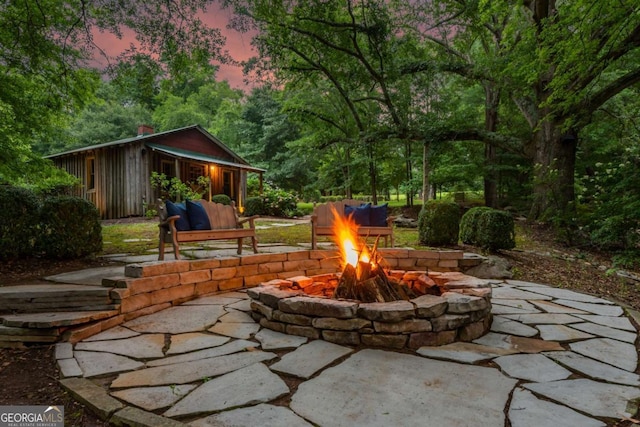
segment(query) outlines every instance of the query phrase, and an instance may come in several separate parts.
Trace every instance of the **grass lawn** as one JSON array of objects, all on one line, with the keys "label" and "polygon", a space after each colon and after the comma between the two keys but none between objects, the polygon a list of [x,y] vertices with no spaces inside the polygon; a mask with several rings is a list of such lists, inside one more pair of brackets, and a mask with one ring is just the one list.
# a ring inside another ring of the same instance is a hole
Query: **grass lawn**
[{"label": "grass lawn", "polygon": [[[103,255],[126,253],[137,255],[147,254],[149,249],[158,248],[158,220],[142,220],[139,222],[108,224],[103,225]],[[303,223],[285,227],[273,226],[273,221],[256,220],[258,242],[263,244],[276,243],[294,245],[311,242],[311,223]],[[395,247],[401,247],[425,248],[418,244],[418,234],[417,229],[396,228],[394,232],[395,236]],[[318,241],[330,241],[329,238],[319,237]]]}]

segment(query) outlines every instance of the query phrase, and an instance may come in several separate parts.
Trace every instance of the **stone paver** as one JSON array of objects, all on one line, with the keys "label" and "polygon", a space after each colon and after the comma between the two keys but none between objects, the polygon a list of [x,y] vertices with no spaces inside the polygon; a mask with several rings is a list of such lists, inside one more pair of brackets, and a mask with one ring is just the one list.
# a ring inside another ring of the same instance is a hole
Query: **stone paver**
[{"label": "stone paver", "polygon": [[295,350],[283,356],[280,361],[274,364],[270,367],[272,370],[307,379],[317,372],[321,369],[338,359],[345,356],[353,351],[353,349],[320,340],[316,340],[301,346]]},{"label": "stone paver", "polygon": [[138,332],[154,333],[169,333],[173,334],[202,331],[215,324],[219,317],[225,314],[223,306],[215,305],[207,305],[203,306],[175,306],[147,316],[140,317],[123,325]]},{"label": "stone paver", "polygon": [[254,336],[262,345],[262,349],[267,350],[289,348],[297,348],[309,340],[305,337],[293,336],[273,331],[269,329],[263,329]]},{"label": "stone paver", "polygon": [[113,392],[112,395],[118,398],[148,411],[152,411],[170,406],[186,395],[191,391],[196,388],[196,385],[177,385],[173,386],[162,386],[152,387],[132,388]]},{"label": "stone paver", "polygon": [[86,378],[102,375],[128,371],[138,369],[144,366],[144,363],[131,359],[127,357],[109,353],[81,351],[74,351],[74,356],[83,372]]},{"label": "stone paver", "polygon": [[570,344],[571,350],[578,353],[591,358],[628,371],[632,372],[636,370],[638,363],[638,355],[634,345],[607,338],[595,338],[588,340],[582,341]]},{"label": "stone paver", "polygon": [[501,333],[526,337],[533,337],[539,333],[538,329],[510,319],[506,318],[502,316],[494,316],[491,327],[490,331]]},{"label": "stone paver", "polygon": [[134,337],[140,335],[140,333],[124,327],[120,326],[116,326],[103,332],[101,332],[88,338],[82,341],[85,341],[83,342],[101,341],[122,339],[127,338]]},{"label": "stone paver", "polygon": [[[56,358],[65,386],[80,400],[115,425],[150,427],[189,425],[193,427],[247,425],[276,426],[386,426],[393,425],[431,427],[452,426],[501,426],[526,427],[603,426],[627,416],[637,418],[634,402],[640,401],[640,377],[636,372],[638,360],[634,345],[638,332],[619,306],[597,297],[530,282],[496,280],[493,284],[491,331],[472,342],[457,342],[439,347],[421,347],[413,353],[350,347],[264,329],[249,316],[250,302],[246,292],[229,292],[207,296],[130,321],[77,343],[56,345]],[[449,295],[454,310],[464,304],[483,304],[480,299]],[[340,302],[333,308],[339,314],[352,308],[351,303]],[[312,313],[318,306],[303,297],[304,308]],[[295,377],[298,385],[294,393],[285,385]],[[374,317],[385,314],[372,309],[369,314]],[[233,246],[229,246],[229,256],[235,256]]]},{"label": "stone paver", "polygon": [[244,340],[235,340],[229,342],[226,344],[179,355],[171,356],[161,359],[154,360],[147,363],[147,366],[151,367],[191,362],[193,361],[227,355],[252,349],[258,346],[257,343]]},{"label": "stone paver", "polygon": [[625,385],[640,386],[640,376],[636,374],[587,357],[573,352],[568,351],[566,352],[552,352],[545,354],[551,358],[575,371],[578,371],[591,378]]},{"label": "stone paver", "polygon": [[220,375],[248,366],[255,363],[275,359],[276,355],[268,352],[254,351],[198,360],[184,364],[177,364],[153,367],[120,374],[111,384],[111,388],[119,388],[143,386],[185,384],[195,381],[211,378]]},{"label": "stone paver", "polygon": [[436,347],[420,347],[416,352],[420,355],[431,358],[454,361],[464,363],[473,363],[498,357],[504,355],[513,354],[517,350],[511,350],[485,346],[473,343],[458,342],[450,344]]},{"label": "stone paver", "polygon": [[167,411],[164,415],[172,417],[199,414],[205,412],[213,412],[245,405],[268,402],[288,393],[289,389],[282,379],[273,373],[264,365],[259,362],[206,382],[191,393]]},{"label": "stone paver", "polygon": [[[301,384],[291,400],[291,407],[295,412],[313,423],[324,426],[389,426],[393,425],[412,426],[502,426],[504,422],[504,408],[506,400],[516,381],[506,377],[494,369],[433,360],[410,355],[378,350],[365,349],[353,355],[337,366],[327,369],[316,377]],[[453,377],[464,378],[464,381],[450,381]]]},{"label": "stone paver", "polygon": [[598,324],[588,322],[586,323],[572,324],[571,327],[578,330],[602,337],[606,337],[629,343],[634,343],[638,337],[636,333],[613,328]]},{"label": "stone paver", "polygon": [[615,418],[634,416],[638,405],[629,405],[631,401],[640,398],[640,389],[634,387],[597,382],[587,379],[577,379],[573,380],[564,380],[547,383],[535,383],[525,384],[523,387],[582,412],[595,416]]},{"label": "stone paver", "polygon": [[577,330],[565,325],[537,325],[536,328],[540,331],[540,335],[542,339],[546,340],[563,342],[580,340],[595,337],[593,335]]},{"label": "stone paver", "polygon": [[513,354],[515,355],[502,356],[495,359],[494,360],[506,374],[513,378],[539,382],[546,382],[569,378],[571,372],[563,368],[548,358],[541,354]]},{"label": "stone paver", "polygon": [[159,358],[164,356],[163,349],[165,342],[165,338],[164,334],[146,334],[126,339],[104,341],[82,342],[78,343],[75,348],[78,350],[113,353],[137,359]]},{"label": "stone paver", "polygon": [[241,339],[249,339],[259,331],[260,327],[257,323],[224,323],[220,322],[215,325],[209,329],[209,331],[216,334],[223,335],[229,337]]},{"label": "stone paver", "polygon": [[605,424],[598,420],[588,417],[566,407],[536,398],[530,391],[517,388],[514,392],[508,414],[512,427],[538,427],[543,426],[566,427],[605,427]]},{"label": "stone paver", "polygon": [[225,344],[229,341],[229,337],[223,337],[215,335],[196,332],[188,333],[172,335],[170,341],[170,346],[167,352],[167,355],[172,355],[185,353],[212,347],[216,347]]},{"label": "stone paver", "polygon": [[232,426],[243,426],[258,425],[261,427],[281,427],[285,426],[306,427],[313,426],[287,408],[266,404],[260,404],[255,406],[227,411],[194,421],[189,424],[192,427],[209,427]]}]

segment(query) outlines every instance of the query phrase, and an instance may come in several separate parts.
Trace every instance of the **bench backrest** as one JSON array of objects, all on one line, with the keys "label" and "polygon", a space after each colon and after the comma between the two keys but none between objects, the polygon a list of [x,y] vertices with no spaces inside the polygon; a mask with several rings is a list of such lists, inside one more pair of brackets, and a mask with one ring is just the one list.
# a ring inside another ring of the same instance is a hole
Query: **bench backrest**
[{"label": "bench backrest", "polygon": [[[232,229],[239,228],[238,224],[239,220],[234,202],[232,200],[231,205],[226,205],[208,201],[203,199],[196,201],[201,204],[206,211],[210,224],[212,230],[219,229]],[[168,216],[164,201],[158,199],[158,211],[160,222],[164,222]]]},{"label": "bench backrest", "polygon": [[344,209],[345,205],[352,206],[359,206],[365,202],[357,200],[349,199],[345,199],[345,200],[333,202],[329,202],[315,206],[314,213],[317,217],[316,225],[323,227],[328,226],[332,226],[334,221],[334,216],[331,207],[332,205],[340,215],[344,217]]},{"label": "bench backrest", "polygon": [[211,227],[212,230],[219,229],[229,229],[238,228],[238,219],[237,212],[235,208],[235,204],[232,200],[231,205],[226,205],[208,201],[206,200],[200,200],[199,202],[204,208],[208,215]]}]

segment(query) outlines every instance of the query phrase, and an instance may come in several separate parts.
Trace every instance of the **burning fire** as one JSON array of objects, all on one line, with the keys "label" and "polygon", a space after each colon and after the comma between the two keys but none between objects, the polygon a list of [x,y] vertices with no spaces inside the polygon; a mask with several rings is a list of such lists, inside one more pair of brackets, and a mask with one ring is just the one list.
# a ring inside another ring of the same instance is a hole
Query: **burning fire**
[{"label": "burning fire", "polygon": [[351,215],[347,217],[341,215],[332,207],[332,211],[334,218],[333,228],[334,232],[334,239],[340,251],[343,268],[349,265],[355,268],[359,279],[361,278],[361,266],[364,264],[369,264],[371,268],[375,268],[375,262],[372,261],[370,251],[366,244],[362,243],[358,237],[358,226]]}]

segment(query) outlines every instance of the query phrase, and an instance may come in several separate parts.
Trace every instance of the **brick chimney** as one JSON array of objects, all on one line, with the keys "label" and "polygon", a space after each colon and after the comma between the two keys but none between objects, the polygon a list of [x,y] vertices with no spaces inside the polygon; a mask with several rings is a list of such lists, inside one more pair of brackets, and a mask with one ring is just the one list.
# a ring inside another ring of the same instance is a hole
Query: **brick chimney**
[{"label": "brick chimney", "polygon": [[150,135],[154,133],[154,130],[152,126],[144,124],[138,125],[138,129],[137,136],[143,136]]}]

